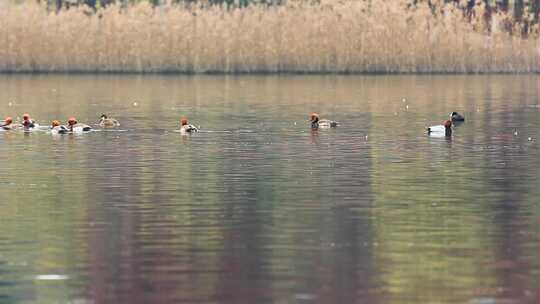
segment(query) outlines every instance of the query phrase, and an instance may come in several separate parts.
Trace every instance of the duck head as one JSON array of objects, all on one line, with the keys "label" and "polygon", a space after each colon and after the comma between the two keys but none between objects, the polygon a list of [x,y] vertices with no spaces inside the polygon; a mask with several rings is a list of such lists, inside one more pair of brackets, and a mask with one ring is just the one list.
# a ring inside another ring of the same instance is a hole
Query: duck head
[{"label": "duck head", "polygon": [[23,126],[28,127],[32,124],[32,122],[28,113],[24,113],[26,114],[23,114]]},{"label": "duck head", "polygon": [[319,121],[319,115],[316,113],[311,113],[310,116],[311,127],[314,129],[317,129],[319,125],[318,123]]},{"label": "duck head", "polygon": [[13,122],[12,117],[9,117],[9,116],[5,118],[4,123],[2,126],[8,126]]},{"label": "duck head", "polygon": [[453,121],[458,122],[463,122],[465,119],[462,115],[456,112],[452,112],[450,115],[450,119]]},{"label": "duck head", "polygon": [[450,136],[452,133],[452,128],[451,130],[452,125],[452,121],[450,120],[446,120],[444,123],[445,130],[445,134],[446,136]]},{"label": "duck head", "polygon": [[100,117],[100,118],[98,122],[100,124],[106,123],[105,122],[108,118],[109,117],[105,114],[102,114]]},{"label": "duck head", "polygon": [[188,124],[188,122],[187,118],[182,118],[181,121],[181,126],[184,126]]},{"label": "duck head", "polygon": [[68,120],[68,124],[71,132],[72,130],[73,132],[73,126],[77,124],[77,121],[75,117],[70,117]]},{"label": "duck head", "polygon": [[311,113],[310,116],[310,122],[313,123],[317,123],[319,120],[319,115],[316,113]]},{"label": "duck head", "polygon": [[60,126],[60,122],[57,120],[53,120],[51,123],[52,128],[59,126]]}]

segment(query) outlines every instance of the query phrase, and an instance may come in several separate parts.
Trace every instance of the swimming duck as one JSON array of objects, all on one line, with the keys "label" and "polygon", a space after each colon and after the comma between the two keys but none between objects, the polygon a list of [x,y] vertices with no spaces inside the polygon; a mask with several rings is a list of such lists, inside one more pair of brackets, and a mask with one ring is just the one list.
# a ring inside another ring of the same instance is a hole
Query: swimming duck
[{"label": "swimming duck", "polygon": [[51,133],[56,134],[65,134],[69,132],[69,130],[66,126],[59,124],[61,123],[57,120],[53,120],[51,124]]},{"label": "swimming duck", "polygon": [[187,118],[182,118],[181,121],[181,125],[180,132],[183,133],[187,133],[198,132],[199,130],[198,128],[190,124],[188,124],[188,122]]},{"label": "swimming duck", "polygon": [[451,120],[454,122],[461,122],[465,121],[465,118],[460,114],[456,112],[452,112],[450,115]]},{"label": "swimming duck", "polygon": [[68,128],[70,132],[76,133],[87,132],[92,130],[92,128],[88,125],[82,123],[78,123],[76,119],[77,118],[72,117],[68,119]]},{"label": "swimming duck", "polygon": [[338,122],[326,119],[320,119],[318,114],[313,112],[310,116],[311,128],[315,130],[320,128],[323,129],[329,128],[333,128],[338,126]]},{"label": "swimming duck", "polygon": [[37,129],[39,126],[35,121],[30,118],[29,114],[25,113],[24,115],[23,113],[23,120],[22,125],[25,131],[31,130],[35,128]]},{"label": "swimming duck", "polygon": [[446,120],[443,125],[438,125],[432,126],[427,128],[427,133],[430,135],[438,136],[442,136],[444,133],[444,136],[451,136],[452,132],[451,125],[452,127],[452,121],[450,120]]},{"label": "swimming duck", "polygon": [[9,117],[6,117],[3,124],[1,125],[0,126],[3,130],[9,130],[13,129],[13,122],[12,118],[8,116]]},{"label": "swimming duck", "polygon": [[112,128],[120,126],[120,124],[117,120],[113,118],[109,118],[106,114],[102,114],[100,118],[99,125],[103,128]]}]

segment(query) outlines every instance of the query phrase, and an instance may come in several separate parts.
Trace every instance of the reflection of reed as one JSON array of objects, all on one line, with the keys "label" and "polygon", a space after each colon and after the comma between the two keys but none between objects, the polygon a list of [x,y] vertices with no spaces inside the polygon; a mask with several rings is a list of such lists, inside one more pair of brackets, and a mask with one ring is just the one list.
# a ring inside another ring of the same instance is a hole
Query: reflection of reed
[{"label": "reflection of reed", "polygon": [[[399,1],[328,1],[313,4],[294,2],[282,6],[255,5],[232,9],[225,6],[184,6],[171,4],[155,7],[145,1],[131,6],[109,5],[95,10],[85,7],[75,7],[50,14],[46,7],[29,2],[21,5],[8,5],[0,11],[0,38],[0,71],[201,72],[487,72],[523,72],[540,70],[539,54],[536,50],[537,38],[535,27],[516,21],[502,10],[491,9],[488,19],[484,17],[487,8],[481,5],[464,14],[463,8],[452,4],[435,6],[419,1],[415,6]],[[526,35],[516,34],[526,31]]]}]

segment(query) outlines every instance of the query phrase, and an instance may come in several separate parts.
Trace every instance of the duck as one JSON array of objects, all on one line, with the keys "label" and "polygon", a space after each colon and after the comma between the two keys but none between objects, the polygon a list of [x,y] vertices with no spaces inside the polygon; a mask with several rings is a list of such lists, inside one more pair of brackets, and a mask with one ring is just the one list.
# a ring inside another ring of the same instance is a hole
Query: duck
[{"label": "duck", "polygon": [[181,125],[180,132],[186,134],[184,133],[188,133],[199,132],[199,129],[196,127],[190,124],[188,124],[188,122],[187,118],[182,118],[181,121]]},{"label": "duck", "polygon": [[82,123],[78,123],[75,117],[70,117],[68,120],[68,128],[70,132],[75,133],[87,132],[92,130],[92,128],[88,125]]},{"label": "duck", "polygon": [[31,119],[29,114],[28,113],[24,113],[26,114],[23,114],[23,120],[22,125],[25,131],[27,131],[39,128],[39,126],[35,121]]},{"label": "duck", "polygon": [[311,128],[314,130],[321,128],[321,129],[334,128],[338,126],[338,122],[326,119],[320,119],[318,114],[313,112],[310,116]]},{"label": "duck", "polygon": [[106,114],[102,114],[100,118],[99,125],[103,128],[112,128],[120,126],[120,124],[117,120],[113,118],[109,118]]},{"label": "duck", "polygon": [[65,134],[69,132],[69,130],[66,126],[59,124],[61,123],[57,120],[53,120],[51,123],[51,133],[56,134]]},{"label": "duck", "polygon": [[428,135],[439,136],[443,136],[443,135],[447,137],[451,136],[452,132],[452,121],[450,120],[446,120],[443,125],[438,125],[432,126],[427,128],[427,131]]},{"label": "duck", "polygon": [[0,126],[2,130],[11,130],[15,127],[13,125],[13,121],[12,117],[8,117],[10,116],[6,117],[3,124],[1,125]]},{"label": "duck", "polygon": [[451,121],[454,122],[464,122],[465,120],[464,116],[463,116],[460,114],[456,112],[452,112],[450,115]]}]

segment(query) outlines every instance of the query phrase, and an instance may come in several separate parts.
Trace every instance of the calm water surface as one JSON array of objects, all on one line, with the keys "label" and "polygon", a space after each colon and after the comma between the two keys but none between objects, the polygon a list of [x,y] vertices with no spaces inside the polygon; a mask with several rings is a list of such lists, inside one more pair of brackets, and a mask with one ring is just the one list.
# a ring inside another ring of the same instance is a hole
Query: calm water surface
[{"label": "calm water surface", "polygon": [[[1,132],[0,142],[0,303],[519,303],[540,303],[540,76],[131,76],[1,75],[0,80],[0,115],[20,116],[26,111],[43,124],[74,115],[81,121],[94,124],[102,112],[110,113],[123,123],[119,130],[53,137],[46,133]],[[453,110],[466,114],[467,122],[455,128],[452,138],[429,138],[422,132],[425,126],[441,122]],[[341,122],[339,129],[313,132],[308,127],[308,114],[313,111]],[[203,130],[190,137],[174,132],[182,115]]]}]

